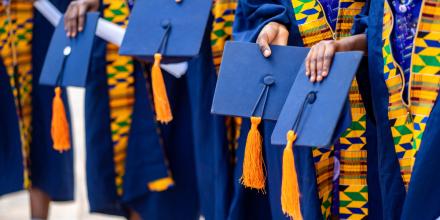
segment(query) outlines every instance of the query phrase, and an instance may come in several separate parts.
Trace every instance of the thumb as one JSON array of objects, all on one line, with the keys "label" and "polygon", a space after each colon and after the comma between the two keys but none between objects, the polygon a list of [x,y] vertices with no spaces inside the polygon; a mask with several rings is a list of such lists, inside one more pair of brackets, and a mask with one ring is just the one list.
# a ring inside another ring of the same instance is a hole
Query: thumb
[{"label": "thumb", "polygon": [[275,39],[277,35],[278,24],[273,22],[272,22],[268,24],[261,30],[261,31],[258,37],[257,42],[260,48],[260,50],[265,57],[269,57],[271,54],[271,50],[269,45],[272,44]]}]

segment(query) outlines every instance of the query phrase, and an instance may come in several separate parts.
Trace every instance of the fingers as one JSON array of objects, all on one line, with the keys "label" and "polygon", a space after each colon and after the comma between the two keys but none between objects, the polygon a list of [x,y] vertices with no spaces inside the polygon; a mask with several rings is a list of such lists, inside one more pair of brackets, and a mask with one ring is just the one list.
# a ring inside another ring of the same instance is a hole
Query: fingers
[{"label": "fingers", "polygon": [[306,58],[305,65],[306,69],[306,73],[305,73],[307,77],[310,77],[311,73],[311,67],[310,69],[311,61],[311,57],[313,53],[314,47],[312,47],[309,51],[309,52]]},{"label": "fingers", "polygon": [[66,34],[69,37],[76,37],[77,33],[79,32],[83,32],[85,23],[86,13],[88,9],[88,5],[87,1],[72,1],[68,7],[65,14],[64,19],[64,23]]},{"label": "fingers", "polygon": [[272,42],[275,38],[277,34],[279,24],[272,22],[268,24],[261,30],[261,31],[257,39],[257,43],[259,46],[260,50],[265,57],[269,57],[271,54],[271,50],[269,44],[273,43]]},{"label": "fingers", "polygon": [[257,40],[257,43],[263,56],[268,57],[271,55],[271,51],[269,45],[270,40],[269,39],[268,33],[264,32],[262,34],[261,32]]},{"label": "fingers", "polygon": [[309,74],[310,82],[315,82],[315,81],[317,77],[316,70],[316,66],[317,48],[313,46],[309,53]]},{"label": "fingers", "polygon": [[328,76],[328,75],[333,58],[336,51],[336,46],[334,41],[322,41],[311,48],[305,62],[306,70],[306,74],[310,79],[311,82],[321,82],[324,78]]},{"label": "fingers", "polygon": [[82,5],[79,5],[78,10],[78,32],[82,32],[84,28],[84,26],[87,8],[84,4],[80,4]]},{"label": "fingers", "polygon": [[72,4],[70,4],[67,9],[64,15],[64,27],[66,34],[67,37],[71,36],[70,35],[70,24],[68,18],[71,10]]},{"label": "fingers", "polygon": [[77,33],[77,26],[78,8],[77,3],[78,2],[74,1],[69,5],[64,17],[64,21],[66,33],[68,37],[75,37]]},{"label": "fingers", "polygon": [[322,69],[322,76],[324,77],[328,76],[328,75],[334,55],[336,50],[335,47],[331,46],[330,47],[326,47],[326,49],[324,55],[324,59]]},{"label": "fingers", "polygon": [[326,48],[325,44],[318,44],[317,48],[316,63],[316,69],[315,67],[316,75],[316,81],[318,82],[322,81],[323,78],[322,73],[322,68],[324,59],[324,55]]}]

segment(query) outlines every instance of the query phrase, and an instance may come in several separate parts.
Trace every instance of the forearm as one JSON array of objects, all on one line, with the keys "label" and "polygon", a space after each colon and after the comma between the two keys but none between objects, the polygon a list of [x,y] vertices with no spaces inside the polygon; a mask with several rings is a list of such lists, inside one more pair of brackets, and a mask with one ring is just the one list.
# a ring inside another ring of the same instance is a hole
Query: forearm
[{"label": "forearm", "polygon": [[355,35],[348,37],[343,38],[337,41],[337,47],[336,51],[340,52],[343,51],[362,51],[366,53],[367,53],[367,41],[366,34],[357,34],[359,35]]}]

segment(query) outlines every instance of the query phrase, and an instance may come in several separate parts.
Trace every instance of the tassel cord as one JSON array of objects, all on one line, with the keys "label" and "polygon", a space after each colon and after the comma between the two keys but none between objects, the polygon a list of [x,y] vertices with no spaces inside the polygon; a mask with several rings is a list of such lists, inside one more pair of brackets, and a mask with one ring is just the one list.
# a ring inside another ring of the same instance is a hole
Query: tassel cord
[{"label": "tassel cord", "polygon": [[167,23],[169,24],[164,24],[163,27],[165,30],[164,35],[163,35],[157,51],[156,53],[163,54],[165,53],[168,43],[169,36],[171,32],[171,23]]},{"label": "tassel cord", "polygon": [[263,90],[260,93],[256,103],[253,108],[252,111],[252,116],[255,117],[256,117],[256,112],[258,107],[260,103],[261,101],[262,103],[262,110],[261,117],[262,119],[264,115],[264,111],[267,100],[269,93],[269,91],[270,85],[266,85],[265,83]]},{"label": "tassel cord", "polygon": [[[266,172],[263,159],[263,139],[258,129],[258,127],[261,122],[264,115],[264,111],[269,93],[270,83],[265,83],[263,88],[260,93],[257,101],[252,110],[251,127],[247,136],[246,142],[245,151],[243,162],[243,167],[242,176],[240,180],[243,185],[251,188],[256,189],[264,193],[266,176],[265,177]],[[260,104],[262,105],[262,110],[261,117],[255,116],[257,109]]]},{"label": "tassel cord", "polygon": [[303,115],[306,108],[309,104],[313,104],[316,100],[317,93],[316,91],[312,91],[308,93],[303,102],[297,117],[296,118],[293,125],[292,130],[297,132],[295,133],[298,134],[298,129]]},{"label": "tassel cord", "polygon": [[56,80],[55,95],[53,99],[52,113],[51,132],[53,143],[53,148],[61,153],[61,152],[66,151],[70,149],[70,131],[67,118],[65,109],[61,94],[62,92],[61,86],[63,81],[64,71],[67,59],[70,54],[70,47],[66,47],[64,50],[64,54],[61,68]]},{"label": "tassel cord", "polygon": [[151,72],[151,78],[153,94],[154,104],[156,115],[156,120],[162,123],[169,123],[173,118],[169,101],[167,94],[166,88],[161,67],[162,54],[165,52],[168,42],[169,36],[171,29],[171,23],[166,21],[161,25],[165,30],[164,34],[162,37],[159,47],[157,51],[154,55],[154,61]]},{"label": "tassel cord", "polygon": [[296,169],[295,163],[295,159],[293,147],[295,142],[297,138],[297,134],[299,134],[294,132],[299,130],[299,125],[303,116],[305,110],[308,105],[313,104],[316,100],[317,91],[312,91],[307,94],[300,108],[300,110],[295,120],[291,130],[288,131],[287,136],[287,143],[283,153],[282,181],[281,190],[281,204],[283,213],[296,220],[302,220],[303,218],[301,213],[300,200],[300,191],[298,181],[298,175]]}]

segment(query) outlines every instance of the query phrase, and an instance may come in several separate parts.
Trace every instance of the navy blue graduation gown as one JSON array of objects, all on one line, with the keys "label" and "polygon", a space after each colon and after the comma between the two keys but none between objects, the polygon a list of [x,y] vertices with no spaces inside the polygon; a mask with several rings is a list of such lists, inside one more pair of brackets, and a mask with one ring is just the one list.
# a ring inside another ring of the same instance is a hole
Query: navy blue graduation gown
[{"label": "navy blue graduation gown", "polygon": [[[290,45],[296,45],[300,44],[301,40],[298,30],[295,25],[292,25],[293,11],[292,7],[288,1],[277,1],[269,3],[260,0],[248,1],[239,1],[234,26],[234,40],[239,41],[255,42],[258,35],[262,28],[270,22],[277,22],[285,25],[290,29],[289,42]],[[281,207],[281,175],[283,147],[270,144],[270,139],[275,123],[276,122],[264,121],[260,127],[264,141],[263,148],[265,165],[267,170],[267,183],[266,188],[269,204],[266,209],[270,210],[272,219],[290,219],[283,214]],[[304,177],[299,179],[299,184],[302,194],[301,206],[304,219],[322,219],[317,191],[315,172],[312,155],[310,149],[302,148],[295,148],[296,164],[299,176]],[[242,130],[242,140],[240,143],[240,148],[244,148],[246,140],[246,136],[249,129],[249,125],[247,130]],[[245,124],[249,124],[248,120],[244,118]]]},{"label": "navy blue graduation gown", "polygon": [[[132,115],[132,119],[126,152],[125,171],[123,178],[123,194],[118,196],[115,181],[115,167],[113,155],[114,150],[111,137],[109,100],[105,57],[106,45],[101,39],[95,39],[93,58],[86,91],[86,104],[85,115],[86,119],[87,179],[90,206],[91,212],[97,212],[115,215],[128,215],[128,208],[135,210],[145,219],[173,219],[177,218],[196,219],[198,215],[198,201],[195,175],[192,130],[181,125],[190,125],[189,109],[185,104],[184,100],[188,95],[185,85],[168,74],[164,74],[169,94],[172,109],[180,109],[173,112],[175,119],[168,125],[160,125],[155,122],[155,117],[148,94],[144,68],[139,63],[135,62],[134,78],[135,98]],[[155,178],[161,178],[166,176],[169,168],[176,185],[165,191],[161,192],[152,192],[148,190],[147,184]],[[156,131],[160,128],[160,136]],[[170,94],[179,94],[179,96],[174,96]],[[165,157],[168,162],[168,167],[165,161]]]},{"label": "navy blue graduation gown", "polygon": [[[391,131],[388,116],[389,96],[387,86],[384,79],[384,61],[382,51],[382,41],[384,10],[384,0],[375,0],[371,2],[367,25],[368,48],[371,88],[373,100],[374,113],[377,124],[378,146],[378,165],[383,208],[383,213],[384,219],[437,219],[440,215],[440,207],[439,202],[440,191],[438,184],[440,181],[440,175],[437,171],[440,167],[440,161],[436,158],[439,152],[440,136],[440,130],[438,126],[440,118],[440,111],[439,100],[434,100],[433,107],[429,119],[426,123],[426,128],[423,134],[419,152],[418,150],[407,193],[401,175],[398,158],[395,151],[394,140]],[[428,46],[438,47],[438,40],[435,44],[431,44]],[[438,4],[433,6],[438,8]]]},{"label": "navy blue graduation gown", "polygon": [[[277,22],[285,25],[288,29],[290,34],[288,44],[294,46],[303,46],[301,36],[297,26],[291,1],[285,0],[270,1],[258,0],[239,1],[234,28],[234,40],[241,41],[255,42],[258,35],[262,28],[270,22]],[[288,219],[282,213],[280,200],[281,190],[281,179],[283,146],[275,146],[270,144],[270,139],[274,126],[274,122],[264,121],[260,127],[264,140],[264,159],[267,171],[267,193],[269,197],[271,214],[273,219]],[[316,175],[313,157],[311,150],[307,148],[294,148],[295,152],[295,161],[298,174],[301,178],[298,179],[301,192],[301,209],[304,219],[322,219],[321,207],[321,203],[318,196],[318,188],[316,180]],[[369,83],[366,79],[367,74],[364,71],[357,76],[363,100],[368,112],[367,117],[367,128],[366,132],[368,155],[368,173],[367,177],[369,193],[369,216],[373,219],[380,219],[381,213],[380,200],[377,174],[376,149],[376,132],[374,128],[375,124],[372,119],[369,87]],[[353,28],[362,29],[362,23],[365,19],[358,18]],[[242,148],[244,147],[245,142],[241,142]],[[243,130],[244,134],[247,134],[248,130]]]},{"label": "navy blue graduation gown", "polygon": [[[54,94],[52,87],[38,85],[38,81],[39,77],[53,29],[51,25],[42,15],[35,11],[33,22],[32,59],[33,76],[32,87],[32,141],[30,147],[30,169],[32,186],[40,189],[47,193],[52,200],[57,201],[67,201],[73,199],[73,185],[74,181],[73,174],[73,150],[61,154],[52,149],[52,141],[50,133],[51,126],[52,98]],[[23,165],[21,152],[20,133],[18,129],[18,119],[9,82],[9,78],[5,71],[4,63],[0,61],[0,83],[3,85],[0,97],[1,101],[2,116],[5,120],[0,120],[2,133],[0,140],[0,149],[1,153],[0,166],[0,195],[16,191],[23,189]],[[52,3],[62,11],[66,9],[69,1],[53,0]],[[64,92],[64,100],[67,104],[67,99]]]}]

